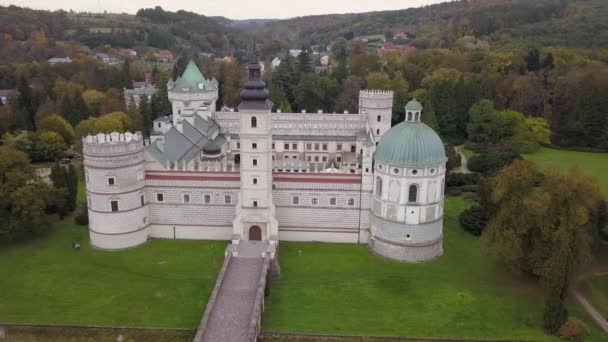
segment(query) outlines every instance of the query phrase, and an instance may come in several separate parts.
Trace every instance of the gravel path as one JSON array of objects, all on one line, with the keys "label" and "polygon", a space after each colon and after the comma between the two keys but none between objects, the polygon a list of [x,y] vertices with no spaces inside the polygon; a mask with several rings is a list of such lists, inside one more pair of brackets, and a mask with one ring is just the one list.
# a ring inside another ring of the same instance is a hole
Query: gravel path
[{"label": "gravel path", "polygon": [[471,172],[468,168],[468,161],[466,157],[463,152],[464,148],[464,145],[462,145],[454,147],[455,151],[460,155],[461,159],[461,166],[458,168],[453,170],[454,172],[459,173],[471,173]]}]

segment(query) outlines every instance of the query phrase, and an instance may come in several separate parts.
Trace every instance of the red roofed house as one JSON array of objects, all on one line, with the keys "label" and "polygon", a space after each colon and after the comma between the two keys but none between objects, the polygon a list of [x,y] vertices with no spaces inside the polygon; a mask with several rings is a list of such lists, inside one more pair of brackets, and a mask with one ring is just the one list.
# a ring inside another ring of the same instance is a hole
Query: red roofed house
[{"label": "red roofed house", "polygon": [[160,50],[159,52],[155,53],[155,57],[158,62],[167,63],[173,63],[175,60],[174,54],[171,51],[167,50]]},{"label": "red roofed house", "polygon": [[122,48],[118,49],[118,54],[122,56],[130,57],[134,57],[137,56],[137,52],[135,50],[126,48]]}]

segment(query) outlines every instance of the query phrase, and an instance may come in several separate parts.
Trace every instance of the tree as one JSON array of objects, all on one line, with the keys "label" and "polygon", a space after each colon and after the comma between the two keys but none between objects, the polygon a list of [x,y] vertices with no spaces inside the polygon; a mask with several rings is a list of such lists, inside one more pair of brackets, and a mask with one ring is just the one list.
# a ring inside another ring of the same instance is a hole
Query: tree
[{"label": "tree", "polygon": [[539,277],[546,289],[546,300],[544,314],[544,328],[551,333],[555,333],[565,322],[567,315],[564,303],[571,278],[577,269],[591,260],[591,238],[597,230],[597,221],[593,219],[600,209],[601,197],[598,184],[575,169],[566,174],[550,171],[542,173],[534,163],[527,161],[517,161],[501,171],[491,182],[491,203],[490,220],[482,236],[482,245],[485,251],[515,272],[522,272]]},{"label": "tree", "polygon": [[38,131],[45,132],[49,131],[58,133],[64,139],[65,143],[69,146],[74,143],[75,135],[74,128],[65,119],[55,114],[45,117],[37,122]]},{"label": "tree", "polygon": [[326,112],[331,112],[335,106],[335,99],[339,90],[336,81],[327,76],[319,76],[314,73],[310,74],[297,85],[295,92],[297,108],[300,110],[306,110],[310,112],[315,112],[320,109]]},{"label": "tree", "polygon": [[67,149],[67,146],[62,136],[55,132],[49,131],[41,132],[35,135],[34,146],[31,156],[33,161],[55,161],[59,159]]},{"label": "tree", "polygon": [[550,70],[554,68],[554,61],[553,54],[550,52],[549,52],[543,61],[542,65],[543,69],[546,69]]},{"label": "tree", "polygon": [[144,137],[149,137],[152,124],[150,109],[147,96],[142,96],[140,100],[139,109],[139,115],[141,119],[141,126]]},{"label": "tree", "polygon": [[541,66],[540,59],[540,54],[538,49],[534,48],[535,49],[530,50],[526,58],[527,70],[533,72],[533,71],[537,71],[539,70]]},{"label": "tree", "polygon": [[54,209],[59,213],[62,218],[66,216],[69,213],[75,210],[77,202],[78,180],[78,176],[76,168],[71,164],[63,166],[56,162],[51,168],[50,178],[54,187],[57,191],[56,193],[63,197],[55,202],[56,206]]},{"label": "tree", "polygon": [[35,111],[33,101],[33,93],[30,85],[27,79],[24,77],[19,79],[17,88],[18,94],[17,101],[19,117],[19,123],[22,129],[31,130],[35,129]]},{"label": "tree", "polygon": [[297,79],[302,80],[306,78],[310,74],[314,72],[311,59],[309,50],[307,48],[303,47],[300,54],[297,58],[296,70],[297,74]]},{"label": "tree", "polygon": [[171,104],[168,99],[168,92],[167,88],[168,76],[166,72],[161,72],[157,71],[156,74],[153,74],[153,80],[156,91],[152,96],[150,100],[150,108],[151,118],[154,119],[166,115],[171,114],[172,110]]},{"label": "tree", "polygon": [[94,89],[88,89],[82,93],[82,97],[86,105],[89,109],[90,115],[96,116],[100,114],[101,104],[104,98],[104,93]]},{"label": "tree", "polygon": [[350,76],[342,83],[342,91],[338,97],[336,103],[336,112],[341,113],[347,111],[350,113],[357,113],[359,110],[359,94],[361,90],[364,86],[364,80],[357,76]]},{"label": "tree", "polygon": [[100,114],[105,114],[115,112],[124,112],[126,109],[124,98],[121,92],[117,89],[111,87],[105,94],[100,106]]},{"label": "tree", "polygon": [[7,146],[0,146],[0,242],[10,242],[38,236],[48,230],[50,226],[45,210],[50,202],[51,189],[36,177],[34,171],[26,154]]}]

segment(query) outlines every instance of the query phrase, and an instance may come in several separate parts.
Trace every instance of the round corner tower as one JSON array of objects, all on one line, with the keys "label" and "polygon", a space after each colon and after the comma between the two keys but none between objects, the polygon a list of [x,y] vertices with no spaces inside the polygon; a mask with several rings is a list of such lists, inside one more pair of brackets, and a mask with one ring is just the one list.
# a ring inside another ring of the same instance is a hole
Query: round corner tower
[{"label": "round corner tower", "polygon": [[140,132],[133,134],[128,132],[123,134],[116,133],[106,134],[101,133],[97,135],[83,138],[83,152],[89,222],[89,232],[92,245],[98,248],[112,250],[129,248],[145,243],[149,238],[147,206],[145,196],[144,143],[143,138]]},{"label": "round corner tower", "polygon": [[393,101],[394,96],[393,91],[379,90],[361,90],[359,96],[359,114],[367,114],[368,127],[374,139],[374,143],[378,143],[383,135],[391,128]]},{"label": "round corner tower", "polygon": [[405,262],[421,262],[431,260],[443,254],[443,233],[444,187],[447,159],[442,141],[436,132],[421,121],[422,106],[414,99],[406,107],[406,119],[389,130],[381,140],[374,155],[374,183],[371,214],[369,247],[375,253],[393,260]]}]

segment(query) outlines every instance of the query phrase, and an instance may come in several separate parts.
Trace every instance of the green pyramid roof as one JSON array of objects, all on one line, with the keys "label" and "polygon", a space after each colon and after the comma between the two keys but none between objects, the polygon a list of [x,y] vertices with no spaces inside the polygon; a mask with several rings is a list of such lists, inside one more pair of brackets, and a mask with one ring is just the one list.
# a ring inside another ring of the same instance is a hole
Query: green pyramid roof
[{"label": "green pyramid roof", "polygon": [[170,80],[167,85],[169,89],[174,92],[203,92],[211,90],[217,90],[218,83],[215,79],[211,80],[207,80],[193,61],[190,61],[182,75],[175,80],[174,82]]}]

